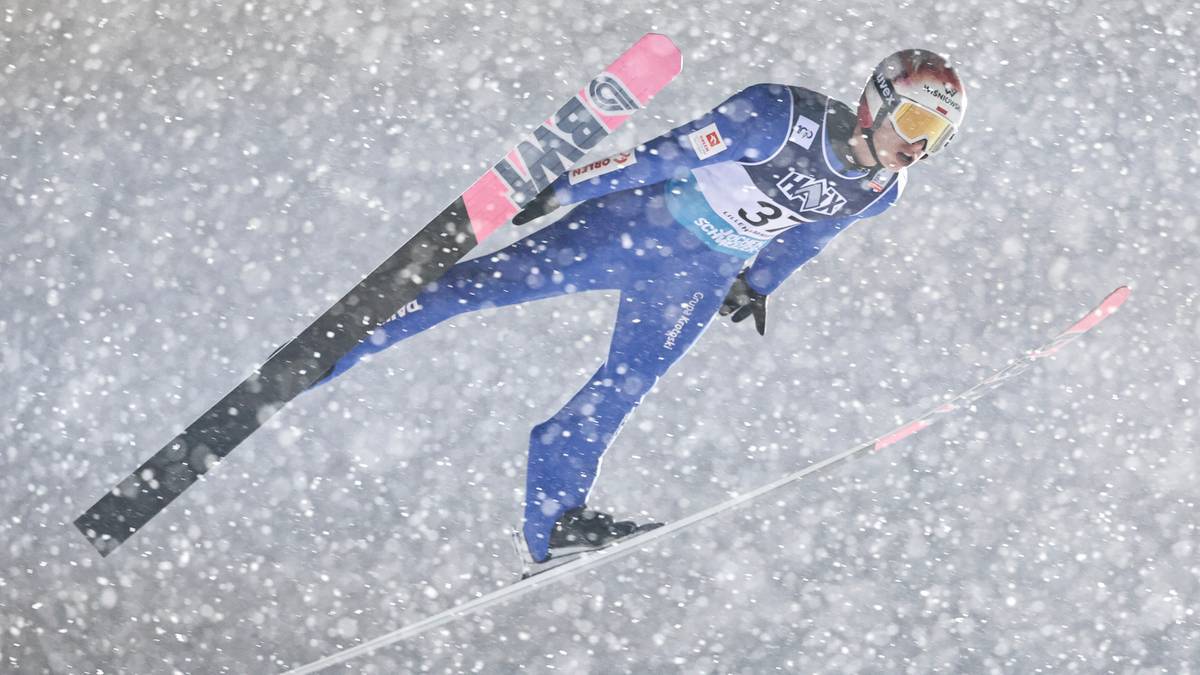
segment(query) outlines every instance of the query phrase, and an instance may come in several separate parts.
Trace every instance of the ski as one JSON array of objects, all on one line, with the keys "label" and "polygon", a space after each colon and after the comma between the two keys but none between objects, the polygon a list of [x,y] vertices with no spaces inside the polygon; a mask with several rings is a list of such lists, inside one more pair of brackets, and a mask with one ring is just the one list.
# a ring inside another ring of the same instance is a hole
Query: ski
[{"label": "ski", "polygon": [[309,387],[372,330],[386,322],[477,245],[519,211],[521,207],[640,109],[681,71],[681,53],[668,37],[648,32],[517,145],[429,223],[300,334],[276,350],[263,365],[74,521],[75,525],[105,557],[127,540],[287,403]]},{"label": "ski", "polygon": [[509,586],[490,592],[400,629],[289,671],[291,675],[312,673],[406,639],[529,593],[536,589],[625,557],[663,538],[755,500],[788,485],[874,451],[883,449],[927,428],[951,413],[962,410],[1041,360],[1058,352],[1065,346],[1093,328],[1118,309],[1131,293],[1127,287],[1119,287],[1086,315],[1044,345],[1012,361],[1005,367],[939,406],[883,435],[832,456],[749,492],[737,496],[674,522],[646,531],[593,552],[580,554],[568,562],[525,578]]}]

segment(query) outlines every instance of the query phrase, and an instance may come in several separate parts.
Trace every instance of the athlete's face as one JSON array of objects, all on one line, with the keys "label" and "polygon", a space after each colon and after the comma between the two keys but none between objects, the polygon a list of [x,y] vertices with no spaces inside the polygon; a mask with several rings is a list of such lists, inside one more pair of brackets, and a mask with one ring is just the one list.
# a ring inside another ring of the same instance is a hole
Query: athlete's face
[{"label": "athlete's face", "polygon": [[875,150],[878,158],[885,168],[891,171],[895,171],[910,166],[925,157],[924,152],[927,141],[908,142],[898,135],[890,119],[886,119],[884,123],[875,131],[873,138]]}]

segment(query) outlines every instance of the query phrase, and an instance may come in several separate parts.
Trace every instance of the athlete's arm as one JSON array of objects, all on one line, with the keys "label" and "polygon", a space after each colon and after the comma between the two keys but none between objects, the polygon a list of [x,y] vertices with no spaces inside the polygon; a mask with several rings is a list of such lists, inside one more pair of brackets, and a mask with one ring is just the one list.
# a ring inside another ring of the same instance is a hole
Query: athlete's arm
[{"label": "athlete's arm", "polygon": [[746,280],[752,289],[764,295],[770,294],[797,269],[817,255],[834,236],[858,219],[852,217],[795,226],[778,235],[758,253],[753,262],[746,270]]},{"label": "athlete's arm", "polygon": [[686,177],[690,169],[725,161],[758,162],[770,157],[785,143],[789,132],[792,94],[787,87],[770,84],[756,84],[740,91],[703,116],[650,140],[631,151],[632,161],[626,160],[624,168],[602,174],[598,169],[591,178],[587,163],[559,178],[548,188],[559,205],[569,204],[628,189]]},{"label": "athlete's arm", "polygon": [[777,236],[757,254],[752,264],[746,271],[746,280],[752,289],[764,295],[770,294],[797,269],[814,257],[840,232],[856,221],[876,216],[887,210],[899,199],[906,185],[906,173],[901,173],[897,180],[882,193],[877,200],[858,213],[843,218],[798,225]]}]

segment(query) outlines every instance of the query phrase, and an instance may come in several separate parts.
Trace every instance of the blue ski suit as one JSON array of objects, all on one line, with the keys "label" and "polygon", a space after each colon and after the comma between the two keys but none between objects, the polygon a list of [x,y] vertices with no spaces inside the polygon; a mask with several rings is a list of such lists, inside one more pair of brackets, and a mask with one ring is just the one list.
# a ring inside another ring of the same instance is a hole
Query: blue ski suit
[{"label": "blue ski suit", "polygon": [[619,290],[620,302],[607,359],[561,410],[531,430],[523,533],[534,560],[547,560],[549,534],[564,511],[583,505],[596,478],[602,456],[633,409],[711,323],[735,277],[753,257],[746,279],[755,290],[767,295],[853,221],[881,213],[898,199],[906,182],[904,172],[857,168],[846,160],[846,144],[856,120],[847,105],[804,88],[761,83],[742,90],[705,115],[623,154],[582,164],[550,185],[560,204],[581,203],[557,222],[489,255],[460,263],[344,356],[320,385],[341,374],[365,357],[461,313],[593,290]]}]

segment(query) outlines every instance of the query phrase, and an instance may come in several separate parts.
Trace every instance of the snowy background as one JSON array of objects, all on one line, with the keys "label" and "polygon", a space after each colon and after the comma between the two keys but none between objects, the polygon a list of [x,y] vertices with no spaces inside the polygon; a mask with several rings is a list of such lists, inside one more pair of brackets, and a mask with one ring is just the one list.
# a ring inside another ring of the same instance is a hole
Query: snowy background
[{"label": "snowy background", "polygon": [[116,554],[101,560],[70,521],[342,294],[462,190],[524,132],[646,30],[670,34],[685,52],[684,73],[598,153],[619,150],[697,116],[738,88],[761,81],[795,82],[853,102],[874,63],[898,47],[925,46],[953,54],[970,89],[967,129],[948,156],[912,170],[906,198],[884,216],[855,226],[774,295],[766,340],[747,325],[716,324],[638,411],[609,454],[593,503],[621,514],[675,519],[884,432],[1062,330],[1118,284],[1135,289],[1125,308],[1088,337],[951,422],[576,580],[351,663],[350,672],[1171,672],[1200,672],[1197,410],[1198,287],[1197,11],[1191,2],[894,2],[547,3],[7,0],[0,14],[0,672],[26,673],[275,673],[396,628],[515,578],[507,532],[519,515],[528,429],[558,409],[603,358],[615,297],[596,293],[464,317],[412,340],[293,405]]}]

